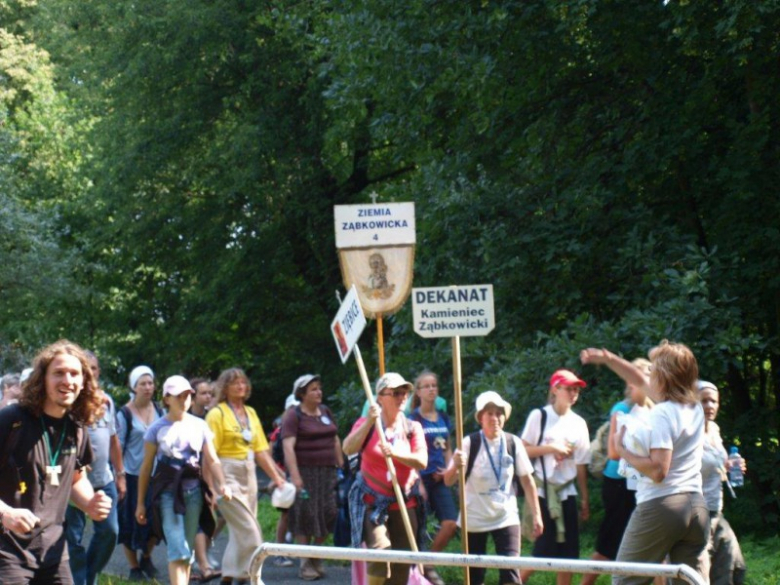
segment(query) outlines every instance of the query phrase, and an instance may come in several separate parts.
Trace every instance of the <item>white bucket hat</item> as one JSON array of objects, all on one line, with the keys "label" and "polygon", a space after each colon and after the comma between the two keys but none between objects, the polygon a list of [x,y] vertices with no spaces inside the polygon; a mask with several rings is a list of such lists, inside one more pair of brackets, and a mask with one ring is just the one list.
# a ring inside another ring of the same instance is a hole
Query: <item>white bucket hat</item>
[{"label": "white bucket hat", "polygon": [[385,374],[377,381],[375,389],[377,395],[387,388],[393,389],[406,388],[409,393],[413,392],[414,389],[413,384],[405,380],[400,374],[391,372]]},{"label": "white bucket hat", "polygon": [[504,410],[506,420],[511,416],[512,406],[506,401],[495,391],[488,391],[480,394],[476,400],[476,410],[475,417],[479,423],[479,415],[489,404],[493,404]]}]

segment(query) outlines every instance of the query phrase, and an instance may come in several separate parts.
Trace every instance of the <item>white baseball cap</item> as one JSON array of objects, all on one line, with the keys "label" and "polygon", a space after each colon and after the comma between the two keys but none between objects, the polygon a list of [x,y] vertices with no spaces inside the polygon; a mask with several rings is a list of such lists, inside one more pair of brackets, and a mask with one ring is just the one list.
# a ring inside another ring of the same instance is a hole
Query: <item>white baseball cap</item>
[{"label": "white baseball cap", "polygon": [[178,396],[184,392],[188,391],[194,393],[194,391],[189,382],[185,377],[179,375],[175,375],[166,379],[163,385],[163,396]]}]

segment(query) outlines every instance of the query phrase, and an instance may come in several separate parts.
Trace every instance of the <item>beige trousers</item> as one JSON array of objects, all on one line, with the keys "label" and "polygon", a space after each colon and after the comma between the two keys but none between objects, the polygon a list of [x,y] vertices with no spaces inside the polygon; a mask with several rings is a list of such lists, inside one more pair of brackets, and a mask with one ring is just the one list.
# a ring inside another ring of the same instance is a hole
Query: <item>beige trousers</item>
[{"label": "beige trousers", "polygon": [[229,538],[222,561],[222,576],[243,579],[249,578],[248,571],[252,555],[262,542],[262,534],[257,518],[257,484],[254,460],[243,460],[220,458],[226,483],[233,495],[231,500],[220,499],[218,506],[220,512],[226,522],[229,532]]}]

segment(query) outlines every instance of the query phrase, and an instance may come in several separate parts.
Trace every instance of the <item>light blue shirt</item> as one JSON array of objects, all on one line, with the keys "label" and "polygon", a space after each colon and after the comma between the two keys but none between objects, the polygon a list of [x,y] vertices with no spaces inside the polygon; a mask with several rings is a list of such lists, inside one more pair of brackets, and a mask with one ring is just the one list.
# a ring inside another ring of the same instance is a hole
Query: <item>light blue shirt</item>
[{"label": "light blue shirt", "polygon": [[[604,476],[614,479],[625,479],[618,472],[619,464],[619,460],[608,459],[603,472]],[[623,400],[613,406],[610,412],[610,420],[615,413],[622,412],[628,415],[631,411],[631,405],[625,400]]]},{"label": "light blue shirt", "polygon": [[116,435],[115,414],[115,408],[113,400],[107,394],[108,405],[102,417],[87,429],[93,451],[93,460],[87,477],[94,488],[101,488],[112,482],[114,478],[109,462],[111,437]]},{"label": "light blue shirt", "polygon": [[[116,431],[122,447],[125,469],[127,474],[138,476],[139,475],[144,456],[144,436],[149,427],[135,416],[131,416],[131,430],[128,438],[127,445],[125,445],[125,438],[127,435],[127,422],[121,410],[116,414]],[[161,417],[155,408],[152,424]]]}]

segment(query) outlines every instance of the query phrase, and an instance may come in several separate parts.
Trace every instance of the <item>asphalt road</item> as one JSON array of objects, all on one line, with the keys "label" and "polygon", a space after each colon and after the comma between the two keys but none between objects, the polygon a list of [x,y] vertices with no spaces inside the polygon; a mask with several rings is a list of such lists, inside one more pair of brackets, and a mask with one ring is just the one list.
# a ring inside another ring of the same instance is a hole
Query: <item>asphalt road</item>
[{"label": "asphalt road", "polygon": [[[270,585],[299,585],[305,582],[298,577],[298,561],[295,559],[295,566],[286,568],[275,567],[270,561],[265,563],[262,571],[263,583]],[[325,578],[312,582],[322,585],[345,585],[351,582],[351,572],[349,566],[334,566],[330,565],[325,561],[327,574]],[[108,574],[127,578],[129,570],[122,547],[118,546],[104,572]],[[153,562],[160,573],[158,582],[165,585],[169,585],[167,566],[166,549],[164,543],[155,548],[153,555]],[[227,534],[227,529],[224,529],[215,541],[211,553],[212,559],[221,560],[228,539]],[[219,585],[219,580],[210,581],[210,585]]]},{"label": "asphalt road", "polygon": [[[307,583],[298,577],[299,561],[294,558],[294,566],[285,568],[274,566],[270,560],[265,563],[262,571],[263,583],[269,585],[289,585]],[[310,583],[322,585],[348,585],[351,581],[351,567],[347,565],[333,565],[325,560],[326,577]],[[129,569],[122,546],[118,544],[110,561],[104,570],[106,574],[127,578],[129,574]],[[164,542],[153,549],[152,562],[159,571],[158,582],[162,585],[171,585],[168,578],[166,548]],[[220,563],[228,540],[228,531],[226,526],[216,538],[210,553],[210,557]],[[267,497],[265,488],[269,482],[267,477],[259,467],[257,471],[259,492],[261,497]],[[212,580],[208,585],[219,585],[219,580]],[[87,531],[91,531],[91,523],[88,522]],[[88,542],[86,535],[84,542]]]}]

